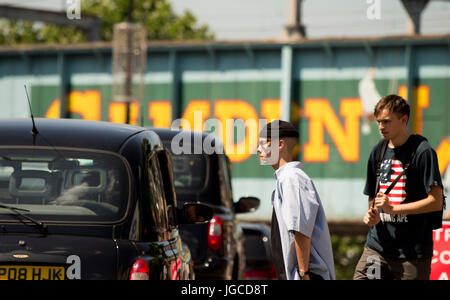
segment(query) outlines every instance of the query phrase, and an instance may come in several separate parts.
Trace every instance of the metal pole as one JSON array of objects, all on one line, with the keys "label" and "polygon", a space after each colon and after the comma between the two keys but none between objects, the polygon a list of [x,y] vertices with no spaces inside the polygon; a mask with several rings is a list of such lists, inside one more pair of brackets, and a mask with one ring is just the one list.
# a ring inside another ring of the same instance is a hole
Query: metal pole
[{"label": "metal pole", "polygon": [[[126,105],[126,114],[125,123],[130,125],[130,115],[132,96],[132,72],[133,38],[133,30],[130,26],[127,33],[127,44],[126,67],[125,65],[126,71],[125,85]],[[129,2],[127,18],[130,25],[133,21],[134,0],[130,0]]]},{"label": "metal pole", "polygon": [[292,88],[292,71],[293,53],[293,49],[291,45],[286,45],[282,47],[281,62],[282,73],[281,86],[281,96],[280,94],[281,102],[281,118],[282,120],[290,122],[291,116],[291,110]]},{"label": "metal pole", "polygon": [[408,24],[409,28],[408,28],[410,36],[411,35],[417,35],[421,33],[421,15],[423,11],[429,2],[429,0],[402,0],[402,2],[408,14]]},{"label": "metal pole", "polygon": [[68,93],[69,95],[69,86],[67,72],[67,65],[65,56],[61,51],[57,57],[58,72],[60,79],[59,87],[60,107],[60,118],[71,118],[69,107],[70,107]]},{"label": "metal pole", "polygon": [[417,103],[415,95],[416,78],[416,69],[414,47],[411,45],[407,45],[405,51],[405,56],[407,71],[407,99],[410,105],[411,110],[410,115],[410,119],[408,123],[408,130],[413,133],[417,133],[419,132],[414,132],[417,127],[415,125],[418,120],[416,119],[417,113]]},{"label": "metal pole", "polygon": [[169,69],[172,75],[171,88],[171,99],[172,103],[173,111],[172,115],[174,120],[182,117],[182,109],[181,90],[180,81],[181,83],[180,72],[178,67],[179,63],[178,61],[179,59],[176,50],[170,50],[169,55]]},{"label": "metal pole", "polygon": [[288,23],[283,29],[282,37],[287,40],[291,40],[304,38],[306,35],[304,26],[302,25],[301,14],[301,10],[302,0],[289,0],[288,11]]}]

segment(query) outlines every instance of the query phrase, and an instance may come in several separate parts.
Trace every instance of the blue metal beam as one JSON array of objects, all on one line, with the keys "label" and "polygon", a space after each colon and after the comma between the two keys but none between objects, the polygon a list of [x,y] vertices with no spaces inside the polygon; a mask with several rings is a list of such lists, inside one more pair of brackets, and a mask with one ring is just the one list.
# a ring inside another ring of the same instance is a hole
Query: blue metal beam
[{"label": "blue metal beam", "polygon": [[291,45],[286,45],[282,47],[281,54],[281,86],[280,90],[281,96],[280,94],[281,104],[281,119],[289,122],[291,118],[291,110],[292,88],[292,76],[293,54],[293,49]]}]

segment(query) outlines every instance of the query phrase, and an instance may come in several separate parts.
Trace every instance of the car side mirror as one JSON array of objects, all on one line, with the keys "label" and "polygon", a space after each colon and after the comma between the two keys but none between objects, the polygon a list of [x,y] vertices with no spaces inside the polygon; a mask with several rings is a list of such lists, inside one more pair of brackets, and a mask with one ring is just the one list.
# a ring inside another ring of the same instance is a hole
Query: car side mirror
[{"label": "car side mirror", "polygon": [[178,219],[180,224],[204,224],[209,222],[213,216],[214,212],[213,208],[207,205],[200,203],[185,203],[181,209],[178,209]]},{"label": "car side mirror", "polygon": [[256,211],[259,207],[260,203],[260,200],[256,197],[241,197],[237,203],[234,203],[234,207],[235,213],[245,213],[252,212]]}]

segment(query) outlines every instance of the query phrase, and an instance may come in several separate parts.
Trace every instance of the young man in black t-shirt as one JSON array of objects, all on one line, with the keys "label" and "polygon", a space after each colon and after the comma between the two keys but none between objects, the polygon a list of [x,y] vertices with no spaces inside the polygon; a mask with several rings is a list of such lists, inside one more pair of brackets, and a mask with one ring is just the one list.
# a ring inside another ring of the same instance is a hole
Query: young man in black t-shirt
[{"label": "young man in black t-shirt", "polygon": [[[444,200],[443,195],[443,187],[438,167],[437,155],[424,137],[410,134],[407,129],[410,110],[408,103],[398,95],[389,95],[381,99],[375,107],[375,115],[381,133],[388,142],[384,155],[378,164],[376,156],[378,145],[371,152],[368,163],[367,176],[364,194],[369,195],[369,209],[364,217],[364,223],[370,227],[364,251],[355,271],[354,279],[429,279],[433,249],[432,230],[440,227]],[[399,180],[386,196],[385,192],[392,183],[400,175]],[[402,175],[404,168],[408,170]]]}]

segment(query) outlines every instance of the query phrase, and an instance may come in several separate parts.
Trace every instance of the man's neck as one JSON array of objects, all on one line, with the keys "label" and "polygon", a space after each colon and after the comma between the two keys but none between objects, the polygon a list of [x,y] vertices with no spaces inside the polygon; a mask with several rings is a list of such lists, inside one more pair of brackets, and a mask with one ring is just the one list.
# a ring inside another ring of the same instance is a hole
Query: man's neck
[{"label": "man's neck", "polygon": [[406,143],[411,134],[407,131],[403,132],[393,139],[392,138],[389,142],[389,146],[393,147],[394,148],[399,147]]},{"label": "man's neck", "polygon": [[272,166],[275,169],[273,170],[277,170],[286,164],[292,161],[292,159],[290,158],[286,158],[280,157],[280,158],[277,164]]}]

